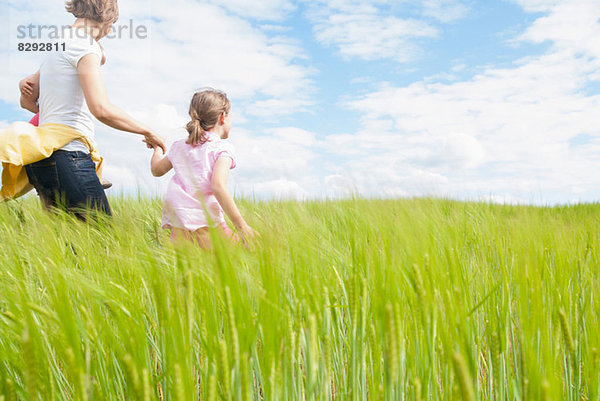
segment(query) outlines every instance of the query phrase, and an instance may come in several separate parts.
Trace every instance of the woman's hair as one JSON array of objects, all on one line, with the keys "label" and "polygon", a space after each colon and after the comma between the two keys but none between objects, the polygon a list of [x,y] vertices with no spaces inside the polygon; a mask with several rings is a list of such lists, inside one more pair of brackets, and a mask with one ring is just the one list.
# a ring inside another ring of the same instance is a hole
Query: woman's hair
[{"label": "woman's hair", "polygon": [[217,124],[222,113],[228,114],[230,109],[230,102],[224,92],[208,88],[205,88],[195,93],[190,104],[189,113],[191,120],[186,126],[189,135],[187,143],[193,145],[204,144],[207,140],[205,132],[214,128]]},{"label": "woman's hair", "polygon": [[66,10],[77,18],[83,18],[92,20],[101,23],[115,23],[119,17],[119,10],[117,0],[71,0],[66,2]]}]

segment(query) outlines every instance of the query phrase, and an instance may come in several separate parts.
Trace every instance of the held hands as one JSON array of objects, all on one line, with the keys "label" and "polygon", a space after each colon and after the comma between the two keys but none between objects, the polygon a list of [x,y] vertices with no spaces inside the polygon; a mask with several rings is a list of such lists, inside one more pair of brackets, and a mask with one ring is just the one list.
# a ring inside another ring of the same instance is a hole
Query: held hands
[{"label": "held hands", "polygon": [[147,144],[146,145],[148,149],[155,149],[155,151],[157,147],[161,149],[163,153],[166,153],[166,146],[163,139],[157,134],[153,132],[148,132],[150,133],[145,134],[145,139],[142,141]]}]

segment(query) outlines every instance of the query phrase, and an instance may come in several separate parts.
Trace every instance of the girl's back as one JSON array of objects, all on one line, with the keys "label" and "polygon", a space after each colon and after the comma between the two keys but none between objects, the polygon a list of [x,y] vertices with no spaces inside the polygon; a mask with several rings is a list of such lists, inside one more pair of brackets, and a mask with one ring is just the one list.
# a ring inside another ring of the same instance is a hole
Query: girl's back
[{"label": "girl's back", "polygon": [[168,186],[163,213],[162,226],[168,228],[181,228],[193,231],[203,227],[207,227],[209,223],[204,213],[205,207],[214,223],[219,224],[225,221],[223,210],[211,191],[211,179],[214,166],[218,158],[222,156],[230,157],[233,161],[231,169],[235,167],[235,159],[233,147],[229,142],[222,140],[217,134],[206,132],[206,143],[195,145],[188,144],[185,140],[176,141],[170,148],[167,156],[173,167],[175,174]]}]

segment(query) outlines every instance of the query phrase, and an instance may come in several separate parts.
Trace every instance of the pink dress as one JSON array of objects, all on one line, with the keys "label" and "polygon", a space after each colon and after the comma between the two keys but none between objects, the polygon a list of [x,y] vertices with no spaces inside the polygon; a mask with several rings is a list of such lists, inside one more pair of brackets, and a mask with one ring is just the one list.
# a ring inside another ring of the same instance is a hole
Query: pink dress
[{"label": "pink dress", "polygon": [[211,180],[214,166],[218,158],[222,156],[230,157],[233,161],[231,168],[236,166],[233,146],[229,142],[222,140],[217,134],[206,132],[207,140],[204,144],[194,146],[187,144],[185,139],[175,142],[168,151],[167,156],[172,165],[175,173],[168,186],[163,211],[162,228],[178,228],[193,231],[209,226],[209,221],[205,213],[205,209],[209,214],[214,226],[223,225],[225,221],[224,211],[211,191]]}]

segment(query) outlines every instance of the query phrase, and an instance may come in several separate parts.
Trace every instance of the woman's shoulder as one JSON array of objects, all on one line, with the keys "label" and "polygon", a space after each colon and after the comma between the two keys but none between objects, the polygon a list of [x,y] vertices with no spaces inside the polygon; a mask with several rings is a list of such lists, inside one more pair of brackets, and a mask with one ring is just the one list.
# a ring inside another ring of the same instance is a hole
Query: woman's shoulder
[{"label": "woman's shoulder", "polygon": [[93,48],[100,47],[98,41],[88,34],[84,29],[80,28],[69,27],[65,27],[58,36],[60,42],[64,43],[66,48],[73,47],[82,47]]},{"label": "woman's shoulder", "polygon": [[83,35],[76,30],[73,29],[63,34],[64,51],[62,53],[74,67],[76,67],[80,59],[84,56],[91,53],[96,55],[102,59],[102,50],[98,42],[88,35]]}]

